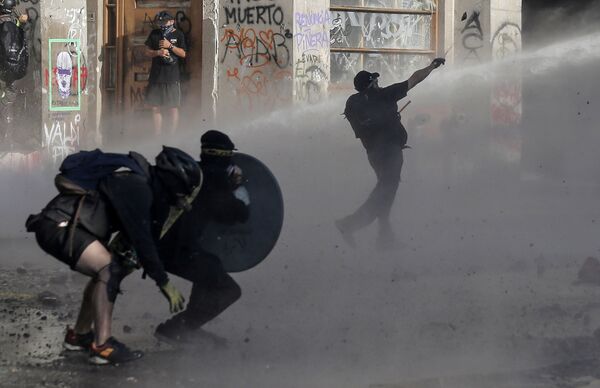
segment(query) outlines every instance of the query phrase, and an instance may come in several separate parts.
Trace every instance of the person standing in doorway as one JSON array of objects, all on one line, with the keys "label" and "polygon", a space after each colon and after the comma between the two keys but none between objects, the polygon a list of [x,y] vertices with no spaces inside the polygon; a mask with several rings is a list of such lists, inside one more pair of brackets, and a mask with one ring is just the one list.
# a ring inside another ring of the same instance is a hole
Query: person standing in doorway
[{"label": "person standing in doorway", "polygon": [[166,11],[161,11],[155,19],[159,27],[151,32],[145,43],[147,56],[152,58],[152,64],[149,79],[149,83],[146,90],[146,103],[152,107],[154,128],[157,135],[162,134],[164,110],[168,110],[171,120],[168,128],[171,133],[176,131],[179,123],[179,108],[181,104],[180,70],[179,61],[186,58],[187,50],[184,34],[175,27],[175,19]]},{"label": "person standing in doorway", "polygon": [[357,93],[348,98],[344,113],[355,133],[356,138],[360,139],[367,153],[368,159],[377,177],[377,184],[365,202],[354,213],[335,222],[337,228],[346,242],[351,246],[355,245],[353,233],[367,226],[377,219],[379,223],[377,246],[381,249],[394,248],[395,239],[390,220],[390,213],[399,184],[403,162],[403,149],[407,147],[407,132],[401,123],[397,102],[407,96],[408,91],[426,78],[432,71],[445,63],[445,58],[435,58],[430,65],[415,72],[405,81],[381,88],[378,83],[379,74],[362,70],[354,77],[354,85]]}]

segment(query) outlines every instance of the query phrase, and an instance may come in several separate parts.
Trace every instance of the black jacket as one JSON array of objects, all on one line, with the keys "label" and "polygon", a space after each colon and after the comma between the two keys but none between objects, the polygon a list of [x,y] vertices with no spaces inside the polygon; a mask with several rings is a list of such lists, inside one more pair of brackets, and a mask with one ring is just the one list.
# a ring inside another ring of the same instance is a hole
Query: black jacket
[{"label": "black jacket", "polygon": [[390,143],[404,146],[407,141],[407,134],[405,129],[401,123],[397,102],[406,96],[408,91],[408,82],[406,81],[377,89],[368,89],[364,92],[357,93],[349,97],[346,103],[344,114],[349,121],[355,133],[355,136],[361,140],[365,148],[369,151],[375,151],[378,147]]},{"label": "black jacket", "polygon": [[182,215],[159,243],[161,258],[166,261],[171,260],[185,260],[200,256],[203,252],[200,241],[204,229],[209,221],[214,221],[227,224],[233,224],[237,222],[245,222],[249,215],[249,209],[244,203],[233,195],[226,170],[221,166],[216,166],[200,163],[203,174],[203,183],[202,188],[192,204],[192,209]]},{"label": "black jacket", "polygon": [[72,222],[79,208],[76,226],[85,229],[104,243],[108,242],[112,233],[119,231],[123,232],[133,246],[146,273],[160,286],[167,284],[168,278],[159,255],[157,245],[162,227],[169,213],[170,203],[168,194],[160,181],[149,166],[148,175],[142,175],[130,172],[119,172],[110,174],[100,180],[97,191],[91,191],[84,196],[80,195],[59,194],[49,202],[39,215],[31,216],[27,222],[27,231],[36,231],[36,219],[46,218],[58,223],[65,221]]},{"label": "black jacket", "polygon": [[159,256],[157,245],[162,227],[168,215],[170,204],[168,200],[168,195],[160,182],[153,173],[149,179],[140,175],[129,173],[114,173],[103,179],[98,189],[110,205],[111,223],[114,229],[121,231],[125,234],[135,250],[146,274],[152,278],[159,287],[167,283],[168,277]]}]

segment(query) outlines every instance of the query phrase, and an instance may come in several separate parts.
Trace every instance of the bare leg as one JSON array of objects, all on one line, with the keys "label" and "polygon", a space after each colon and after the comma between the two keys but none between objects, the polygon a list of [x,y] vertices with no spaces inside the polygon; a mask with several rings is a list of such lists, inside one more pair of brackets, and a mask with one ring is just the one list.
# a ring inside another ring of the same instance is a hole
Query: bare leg
[{"label": "bare leg", "polygon": [[172,121],[171,133],[175,133],[177,131],[179,123],[179,109],[177,108],[170,108],[170,112]]},{"label": "bare leg", "polygon": [[94,291],[93,297],[95,302],[95,326],[96,330],[95,335],[95,343],[98,345],[103,345],[111,336],[112,328],[111,330],[112,316],[114,303],[110,302],[108,298],[107,287],[106,283],[108,279],[106,281],[102,280],[98,281]]},{"label": "bare leg", "polygon": [[162,131],[162,116],[160,107],[154,106],[156,107],[152,107],[153,117],[153,121],[156,135],[161,135]]},{"label": "bare leg", "polygon": [[85,334],[91,331],[94,318],[94,312],[93,295],[96,284],[96,280],[92,279],[88,282],[83,294],[83,299],[78,317],[74,329],[75,333],[80,334]]},{"label": "bare leg", "polygon": [[85,274],[96,277],[95,285],[93,288],[91,299],[93,307],[93,311],[95,331],[95,343],[102,346],[111,335],[111,325],[113,308],[114,304],[108,300],[107,283],[109,279],[109,267],[111,260],[111,255],[105,247],[98,241],[94,241],[83,252],[77,264],[76,269]]}]

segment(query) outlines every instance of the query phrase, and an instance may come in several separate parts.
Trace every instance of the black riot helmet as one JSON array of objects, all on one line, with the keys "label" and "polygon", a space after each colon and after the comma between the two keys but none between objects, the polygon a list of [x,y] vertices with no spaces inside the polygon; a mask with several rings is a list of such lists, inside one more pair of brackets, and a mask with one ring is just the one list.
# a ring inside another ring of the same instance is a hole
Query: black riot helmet
[{"label": "black riot helmet", "polygon": [[16,6],[16,0],[0,0],[0,13],[3,14],[8,14],[12,13],[13,8]]},{"label": "black riot helmet", "polygon": [[163,146],[163,150],[156,156],[156,169],[160,178],[172,193],[177,194],[189,195],[202,184],[202,173],[199,164],[191,156],[177,148]]}]

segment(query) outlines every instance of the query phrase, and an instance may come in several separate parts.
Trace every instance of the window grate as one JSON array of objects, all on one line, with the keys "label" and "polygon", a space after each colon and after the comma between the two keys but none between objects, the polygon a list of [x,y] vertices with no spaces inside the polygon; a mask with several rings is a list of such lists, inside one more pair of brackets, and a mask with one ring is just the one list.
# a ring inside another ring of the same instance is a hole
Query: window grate
[{"label": "window grate", "polygon": [[411,72],[426,65],[437,53],[438,1],[428,0],[335,0],[330,7],[332,25],[330,30],[331,74],[331,89],[343,89],[343,85],[351,84],[354,74],[363,69],[379,73],[390,80],[409,76]]}]

